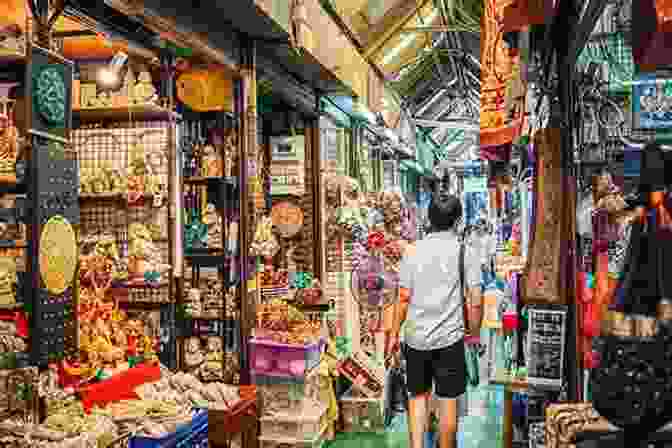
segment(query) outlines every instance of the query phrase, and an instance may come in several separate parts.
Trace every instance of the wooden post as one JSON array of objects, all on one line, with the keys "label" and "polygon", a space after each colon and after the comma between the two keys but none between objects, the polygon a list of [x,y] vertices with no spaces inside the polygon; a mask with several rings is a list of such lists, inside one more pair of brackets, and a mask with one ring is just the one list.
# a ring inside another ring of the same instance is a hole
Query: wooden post
[{"label": "wooden post", "polygon": [[240,374],[240,385],[251,385],[248,343],[256,318],[256,299],[257,291],[248,291],[248,281],[253,278],[250,268],[249,246],[253,238],[257,217],[253,196],[250,192],[248,179],[253,168],[255,177],[259,167],[256,166],[258,145],[258,137],[256,67],[256,46],[254,41],[245,39],[242,44],[242,76],[237,102],[240,131],[239,136],[239,159],[240,211],[240,269],[241,279],[240,288],[241,306],[240,327],[241,331]]}]

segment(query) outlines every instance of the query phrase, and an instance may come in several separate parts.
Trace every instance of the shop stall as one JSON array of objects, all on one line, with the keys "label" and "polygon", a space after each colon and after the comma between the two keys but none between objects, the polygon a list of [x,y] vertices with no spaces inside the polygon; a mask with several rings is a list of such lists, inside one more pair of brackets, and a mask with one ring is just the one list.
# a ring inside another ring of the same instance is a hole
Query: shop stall
[{"label": "shop stall", "polygon": [[[256,391],[242,376],[238,355],[244,347],[245,307],[239,274],[243,269],[240,231],[247,209],[240,206],[245,159],[242,135],[240,89],[233,91],[241,76],[208,64],[207,57],[189,55],[176,61],[178,49],[139,44],[138,35],[152,35],[142,26],[121,39],[100,34],[101,29],[129,30],[128,18],[113,9],[90,11],[82,7],[50,11],[49,17],[25,6],[22,21],[10,24],[14,37],[0,43],[3,160],[2,187],[2,302],[0,308],[2,343],[0,375],[4,398],[0,413],[0,443],[7,447],[34,446],[54,447],[201,446],[231,441],[239,446],[256,446]],[[218,431],[208,431],[209,418],[217,424]]]}]

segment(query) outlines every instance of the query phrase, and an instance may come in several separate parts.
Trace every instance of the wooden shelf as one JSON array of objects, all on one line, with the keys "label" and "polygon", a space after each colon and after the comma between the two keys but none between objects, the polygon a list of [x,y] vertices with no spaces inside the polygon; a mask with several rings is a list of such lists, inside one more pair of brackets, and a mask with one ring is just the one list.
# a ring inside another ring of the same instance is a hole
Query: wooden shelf
[{"label": "wooden shelf", "polygon": [[0,64],[22,63],[26,62],[27,58],[25,53],[21,53],[10,49],[0,47]]},{"label": "wooden shelf", "polygon": [[0,305],[0,310],[17,310],[23,308],[24,304],[22,303],[14,303],[16,304],[4,305]]},{"label": "wooden shelf", "polygon": [[124,283],[120,285],[116,285],[111,287],[112,290],[122,290],[145,289],[157,289],[164,288],[169,286],[169,282],[165,281],[164,282],[154,283],[143,282],[133,283]]},{"label": "wooden shelf", "polygon": [[[16,185],[17,181],[17,178],[15,174],[2,174],[4,175],[0,175],[0,184],[9,185]],[[2,62],[1,58],[0,62]]]},{"label": "wooden shelf", "polygon": [[0,248],[4,249],[7,248],[26,248],[28,243],[24,240],[0,240]]},{"label": "wooden shelf", "polygon": [[176,113],[170,110],[157,105],[149,104],[145,105],[134,105],[126,107],[111,107],[89,108],[73,109],[73,117],[77,118],[82,122],[92,122],[104,120],[118,121],[133,120],[141,121],[164,120],[168,120],[179,117]]},{"label": "wooden shelf", "polygon": [[209,177],[191,176],[183,178],[184,184],[189,185],[206,185],[212,183],[223,183],[235,185],[237,182],[237,177]]},{"label": "wooden shelf", "polygon": [[185,315],[185,320],[189,320],[194,321],[194,320],[209,321],[227,321],[234,320],[236,319],[228,318],[228,319],[221,316],[199,315]]},{"label": "wooden shelf", "polygon": [[[95,201],[120,201],[127,202],[128,197],[126,193],[87,193],[85,194],[81,194],[78,196],[80,202]],[[144,193],[143,198],[145,200],[149,199],[153,199],[153,195],[150,193]]]},{"label": "wooden shelf", "polygon": [[87,193],[85,194],[80,194],[79,197],[80,202],[83,201],[97,201],[95,200],[104,201],[106,200],[111,201],[120,200],[123,194],[117,193],[101,193],[97,194],[93,193]]}]

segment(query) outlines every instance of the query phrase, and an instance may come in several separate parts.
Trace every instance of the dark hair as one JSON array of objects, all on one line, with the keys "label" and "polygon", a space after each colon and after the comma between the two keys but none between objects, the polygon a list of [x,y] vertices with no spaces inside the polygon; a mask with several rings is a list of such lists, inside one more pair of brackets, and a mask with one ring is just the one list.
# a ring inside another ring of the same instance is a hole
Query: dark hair
[{"label": "dark hair", "polygon": [[436,231],[440,231],[451,230],[462,216],[462,204],[458,197],[452,195],[438,198],[437,197],[433,198],[430,205],[428,213],[428,217],[433,229]]}]

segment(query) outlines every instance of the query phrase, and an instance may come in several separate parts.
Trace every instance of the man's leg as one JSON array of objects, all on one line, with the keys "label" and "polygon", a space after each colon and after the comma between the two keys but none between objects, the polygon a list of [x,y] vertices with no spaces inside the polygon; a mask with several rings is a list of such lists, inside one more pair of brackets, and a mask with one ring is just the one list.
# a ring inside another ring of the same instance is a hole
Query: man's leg
[{"label": "man's leg", "polygon": [[412,396],[409,400],[409,418],[408,418],[410,441],[410,448],[424,448],[424,444],[425,434],[427,430],[429,398],[430,392],[425,393]]},{"label": "man's leg", "polygon": [[439,398],[440,408],[439,426],[440,430],[440,448],[456,448],[457,444],[458,417],[457,416],[457,399]]},{"label": "man's leg", "polygon": [[403,348],[407,369],[407,385],[410,397],[409,400],[409,410],[408,421],[410,440],[410,448],[423,448],[428,418],[428,398],[430,394],[432,386],[432,352],[426,351],[415,350],[407,346]]},{"label": "man's leg", "polygon": [[466,367],[464,343],[462,339],[457,343],[448,347],[434,351],[433,362],[434,379],[436,386],[436,394],[440,403],[439,429],[440,433],[440,448],[456,448],[458,424],[457,407],[457,398],[466,392]]}]

